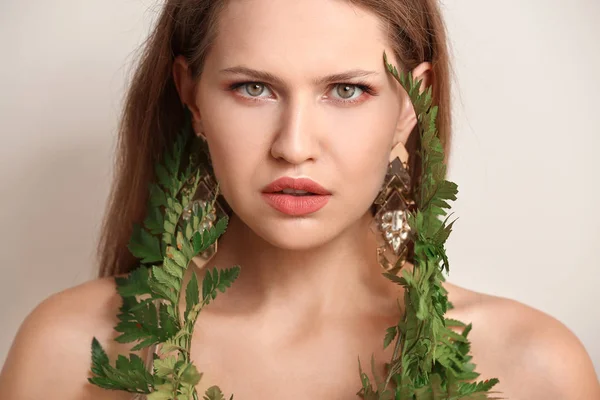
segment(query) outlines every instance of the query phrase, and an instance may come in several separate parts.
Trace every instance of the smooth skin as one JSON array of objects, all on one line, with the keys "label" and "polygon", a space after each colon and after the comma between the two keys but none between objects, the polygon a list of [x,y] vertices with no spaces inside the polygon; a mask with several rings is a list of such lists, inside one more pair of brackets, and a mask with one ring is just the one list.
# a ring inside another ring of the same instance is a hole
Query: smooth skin
[{"label": "smooth skin", "polygon": [[[192,358],[204,376],[198,391],[215,384],[241,400],[266,399],[355,399],[360,386],[357,356],[368,369],[371,354],[375,355],[380,372],[392,349],[381,350],[385,329],[396,323],[401,314],[395,299],[404,299],[401,288],[384,278],[374,257],[375,241],[369,230],[369,208],[381,184],[392,147],[406,141],[416,121],[409,99],[394,79],[383,69],[382,53],[393,54],[376,16],[338,0],[273,1],[269,0],[233,0],[220,19],[220,31],[199,81],[192,80],[184,59],[176,58],[173,73],[181,99],[193,113],[195,131],[206,137],[223,194],[235,213],[210,265],[225,268],[238,264],[243,268],[236,283],[200,314],[192,342]],[[510,400],[586,400],[600,398],[600,389],[590,357],[577,337],[561,321],[514,300],[483,294],[444,283],[455,308],[446,315],[474,325],[469,337],[480,380],[496,377],[501,381],[495,388]],[[131,395],[102,390],[88,383],[91,339],[95,336],[107,347],[111,360],[131,347],[112,342],[120,302],[112,277],[90,281],[48,297],[29,314],[18,332],[0,377],[0,397],[14,400],[37,399],[128,399]],[[260,197],[261,188],[281,176],[310,177],[333,193],[328,206],[306,217],[289,217],[272,209]],[[321,77],[357,69],[374,72],[359,78],[317,82]],[[427,84],[433,83],[430,63],[422,63],[412,73]],[[270,77],[225,71],[239,66],[271,73]],[[203,273],[201,262],[196,259],[191,268]]]}]

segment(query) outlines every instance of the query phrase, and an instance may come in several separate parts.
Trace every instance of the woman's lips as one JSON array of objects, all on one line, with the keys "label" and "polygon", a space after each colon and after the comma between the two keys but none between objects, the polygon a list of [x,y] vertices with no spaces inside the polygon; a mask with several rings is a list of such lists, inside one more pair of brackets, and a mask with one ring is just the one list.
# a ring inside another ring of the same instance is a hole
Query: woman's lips
[{"label": "woman's lips", "polygon": [[262,195],[268,204],[278,211],[288,215],[297,216],[309,214],[317,211],[325,206],[332,195],[293,195],[281,193],[263,193]]},{"label": "woman's lips", "polygon": [[302,190],[315,194],[324,195],[330,195],[331,193],[320,185],[314,181],[308,178],[301,178],[283,177],[274,181],[261,190],[265,193],[269,193],[280,192],[285,189],[289,189]]},{"label": "woman's lips", "polygon": [[[288,215],[297,216],[313,213],[324,207],[331,197],[331,193],[320,185],[308,178],[299,178],[283,177],[266,186],[263,190],[262,196],[268,204],[278,211]],[[297,195],[282,193],[283,189],[291,189],[305,191],[309,193],[305,195]]]}]

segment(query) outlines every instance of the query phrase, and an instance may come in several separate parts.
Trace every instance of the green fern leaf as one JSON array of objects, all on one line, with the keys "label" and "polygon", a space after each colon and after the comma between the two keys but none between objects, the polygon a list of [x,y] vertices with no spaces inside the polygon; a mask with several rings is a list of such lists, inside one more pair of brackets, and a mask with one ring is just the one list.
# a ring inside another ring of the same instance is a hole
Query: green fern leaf
[{"label": "green fern leaf", "polygon": [[211,387],[207,389],[204,396],[203,395],[203,400],[225,400],[225,398],[223,394],[218,386],[211,386]]},{"label": "green fern leaf", "polygon": [[141,262],[146,264],[161,261],[163,257],[161,253],[160,243],[158,238],[149,233],[138,224],[134,222],[133,227],[133,232],[131,238],[127,247],[134,256],[141,259]]},{"label": "green fern leaf", "polygon": [[195,271],[193,271],[190,281],[188,283],[186,290],[186,308],[185,312],[184,317],[187,320],[191,311],[193,307],[199,304],[200,299],[199,298],[199,292],[197,276]]}]

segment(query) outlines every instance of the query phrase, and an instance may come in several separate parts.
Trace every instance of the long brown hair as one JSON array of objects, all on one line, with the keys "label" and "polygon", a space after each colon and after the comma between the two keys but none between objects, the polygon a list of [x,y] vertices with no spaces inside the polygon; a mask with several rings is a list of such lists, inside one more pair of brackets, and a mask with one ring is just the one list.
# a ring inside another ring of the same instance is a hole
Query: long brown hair
[{"label": "long brown hair", "polygon": [[[226,5],[226,0],[167,0],[152,32],[141,48],[141,55],[126,94],[120,121],[114,169],[114,178],[101,229],[97,252],[99,265],[98,276],[103,277],[130,272],[138,265],[138,261],[129,251],[127,247],[134,223],[141,223],[145,217],[148,194],[148,183],[154,180],[154,164],[160,161],[164,149],[172,142],[184,123],[184,107],[177,92],[172,73],[173,60],[178,55],[186,56],[194,79],[200,76],[207,53],[217,33],[217,24],[220,13]],[[432,62],[433,73],[433,102],[439,106],[438,121],[439,136],[445,149],[447,160],[449,155],[451,122],[450,95],[450,66],[445,27],[437,0],[347,0],[351,3],[378,15],[390,34],[390,43],[399,67],[408,72],[424,61]],[[418,143],[411,139],[406,145],[412,159]]]}]

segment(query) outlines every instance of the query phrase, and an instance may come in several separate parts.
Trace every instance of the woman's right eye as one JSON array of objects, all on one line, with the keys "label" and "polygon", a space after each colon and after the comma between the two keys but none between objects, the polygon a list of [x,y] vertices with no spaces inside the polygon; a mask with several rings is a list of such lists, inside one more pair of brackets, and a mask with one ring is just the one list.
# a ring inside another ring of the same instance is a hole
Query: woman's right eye
[{"label": "woman's right eye", "polygon": [[238,83],[235,83],[230,86],[230,90],[234,91],[238,91],[243,97],[246,97],[252,100],[263,97],[265,96],[259,96],[264,93],[266,89],[268,90],[266,85],[262,83],[258,82],[242,82]]}]

